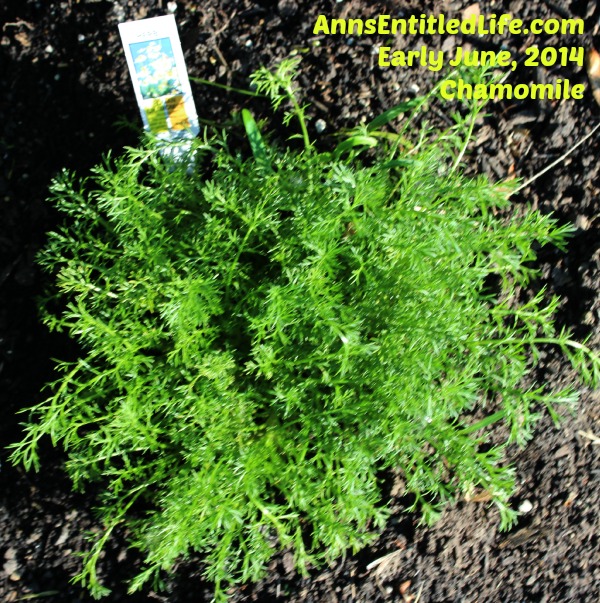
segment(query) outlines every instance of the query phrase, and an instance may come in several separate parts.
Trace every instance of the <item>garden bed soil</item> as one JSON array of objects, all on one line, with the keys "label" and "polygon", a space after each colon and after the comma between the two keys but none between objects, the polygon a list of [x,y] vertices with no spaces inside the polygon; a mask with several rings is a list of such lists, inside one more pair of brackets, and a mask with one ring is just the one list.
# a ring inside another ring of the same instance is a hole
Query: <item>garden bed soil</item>
[{"label": "garden bed soil", "polygon": [[[77,352],[68,340],[48,333],[39,321],[35,303],[45,284],[33,258],[58,218],[44,201],[50,179],[63,167],[85,173],[103,154],[137,142],[139,118],[116,27],[120,21],[160,15],[175,8],[190,75],[247,89],[249,74],[260,65],[270,66],[293,51],[303,55],[300,84],[310,108],[312,136],[326,147],[329,133],[371,118],[412,95],[426,92],[439,75],[423,69],[382,69],[377,66],[377,47],[385,41],[375,36],[312,35],[317,15],[365,18],[377,14],[405,15],[433,12],[459,15],[472,2],[450,1],[285,0],[256,2],[227,0],[190,1],[5,0],[0,6],[0,64],[5,81],[0,106],[2,172],[0,184],[0,601],[88,602],[90,594],[70,581],[81,567],[75,552],[85,547],[84,532],[100,530],[93,513],[95,492],[73,493],[61,467],[64,458],[49,446],[43,451],[41,472],[29,474],[9,464],[5,447],[20,438],[18,410],[43,399],[42,385],[52,378],[52,358],[64,358]],[[232,589],[232,601],[359,602],[597,602],[600,598],[600,445],[600,409],[597,393],[584,390],[576,416],[567,416],[558,430],[547,415],[538,424],[534,441],[524,450],[509,449],[509,457],[516,467],[518,488],[512,504],[525,510],[517,526],[508,533],[498,532],[499,514],[484,501],[456,501],[431,529],[418,525],[419,516],[407,513],[400,480],[390,481],[387,492],[394,512],[387,528],[373,546],[303,578],[294,573],[289,553],[276,556],[262,582]],[[594,136],[514,198],[514,210],[526,202],[577,226],[567,252],[545,251],[538,261],[543,277],[531,286],[564,296],[558,320],[599,349],[600,269],[599,221],[600,207],[599,135]],[[491,103],[475,130],[476,138],[466,158],[470,169],[496,180],[515,176],[526,179],[570,150],[598,121],[599,109],[588,87],[583,66],[531,69],[520,65],[510,80],[528,82],[562,77],[587,86],[584,100],[559,102],[507,101]],[[183,560],[161,590],[127,595],[125,583],[141,562],[126,546],[126,534],[118,533],[100,563],[103,581],[114,590],[108,601],[210,601],[211,588],[202,579],[202,558]],[[536,39],[526,36],[461,40],[476,47],[499,48],[503,44],[518,55],[535,42],[556,46],[593,44],[600,13],[594,0],[486,2],[478,3],[482,14],[509,12],[524,19],[575,16],[585,19],[586,35]],[[215,87],[194,85],[195,100],[201,117],[223,123],[244,105],[260,115],[266,105]],[[572,370],[549,352],[541,365],[539,376],[555,386],[573,381]],[[390,41],[395,48],[418,48],[423,44],[448,50],[462,42],[458,37],[413,36]],[[438,102],[433,105],[434,119],[448,123],[455,105]],[[325,130],[316,134],[317,119]]]}]

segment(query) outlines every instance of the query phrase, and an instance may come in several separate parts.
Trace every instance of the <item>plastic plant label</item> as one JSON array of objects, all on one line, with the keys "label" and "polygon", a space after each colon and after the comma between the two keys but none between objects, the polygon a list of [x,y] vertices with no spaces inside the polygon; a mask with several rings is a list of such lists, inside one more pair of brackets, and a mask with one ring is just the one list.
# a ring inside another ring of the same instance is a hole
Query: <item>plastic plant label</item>
[{"label": "plastic plant label", "polygon": [[174,15],[168,15],[119,24],[119,29],[136,97],[145,129],[160,140],[167,142],[182,142],[182,145],[165,145],[165,150],[169,149],[168,154],[176,157],[184,153],[189,146],[184,143],[195,137],[199,131],[199,125]]}]

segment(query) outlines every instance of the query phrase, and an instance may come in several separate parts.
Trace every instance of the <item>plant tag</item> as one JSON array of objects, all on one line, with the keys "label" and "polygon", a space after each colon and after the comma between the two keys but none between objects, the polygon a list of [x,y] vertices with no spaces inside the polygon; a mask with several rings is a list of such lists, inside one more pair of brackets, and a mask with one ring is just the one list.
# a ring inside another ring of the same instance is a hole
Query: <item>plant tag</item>
[{"label": "plant tag", "polygon": [[195,137],[199,131],[199,124],[174,15],[168,15],[119,24],[119,31],[124,48],[128,66],[145,129],[159,139],[168,142],[183,142],[173,149],[170,144],[168,154],[176,157],[183,154],[189,146],[184,143]]}]

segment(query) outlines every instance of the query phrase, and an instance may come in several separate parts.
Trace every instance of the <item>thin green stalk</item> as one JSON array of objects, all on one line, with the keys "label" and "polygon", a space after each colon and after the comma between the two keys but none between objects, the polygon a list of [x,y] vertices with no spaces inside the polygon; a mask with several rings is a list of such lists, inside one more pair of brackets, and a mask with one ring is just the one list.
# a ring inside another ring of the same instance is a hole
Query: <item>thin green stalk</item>
[{"label": "thin green stalk", "polygon": [[297,100],[294,92],[291,85],[286,87],[286,91],[289,98],[293,106],[301,128],[302,134],[305,150],[309,151],[312,147],[309,136],[304,115],[304,112]]}]

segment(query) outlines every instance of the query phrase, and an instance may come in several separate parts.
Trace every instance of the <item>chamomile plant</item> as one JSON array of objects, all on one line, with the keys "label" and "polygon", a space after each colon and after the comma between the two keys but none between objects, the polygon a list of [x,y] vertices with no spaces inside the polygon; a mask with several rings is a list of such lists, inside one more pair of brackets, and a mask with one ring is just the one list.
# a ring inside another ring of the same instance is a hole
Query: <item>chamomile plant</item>
[{"label": "chamomile plant", "polygon": [[[558,346],[589,383],[598,381],[599,356],[553,324],[558,301],[541,293],[523,303],[516,293],[534,277],[535,248],[545,245],[563,246],[571,229],[532,209],[500,220],[495,209],[507,207],[511,184],[464,176],[458,163],[471,130],[468,114],[445,133],[427,129],[412,136],[409,117],[425,110],[427,98],[407,102],[355,131],[333,152],[319,152],[310,139],[306,116],[293,79],[298,63],[288,59],[273,72],[262,68],[253,78],[258,89],[289,110],[285,122],[299,124],[301,146],[267,144],[249,111],[242,115],[252,153],[239,154],[217,135],[193,142],[194,167],[166,159],[152,141],[107,160],[84,179],[65,171],[52,185],[52,200],[65,216],[64,226],[52,233],[38,261],[56,280],[42,311],[47,325],[78,340],[81,352],[77,361],[59,363],[49,398],[30,409],[23,440],[13,447],[12,460],[36,469],[40,467],[39,444],[44,437],[66,450],[66,468],[77,489],[95,482],[103,528],[85,554],[80,579],[97,597],[107,593],[96,572],[100,553],[116,527],[123,524],[146,564],[130,585],[133,591],[196,551],[220,601],[232,583],[259,579],[276,551],[290,550],[300,573],[372,542],[389,515],[380,482],[387,471],[399,472],[417,510],[430,522],[458,495],[483,488],[497,507],[500,527],[509,528],[517,514],[507,505],[514,488],[514,470],[503,461],[507,443],[525,444],[540,410],[575,403],[576,388],[553,392],[532,381],[541,346]],[[394,134],[384,126],[403,112],[409,116]],[[506,435],[502,443],[490,443],[498,433]]]}]

